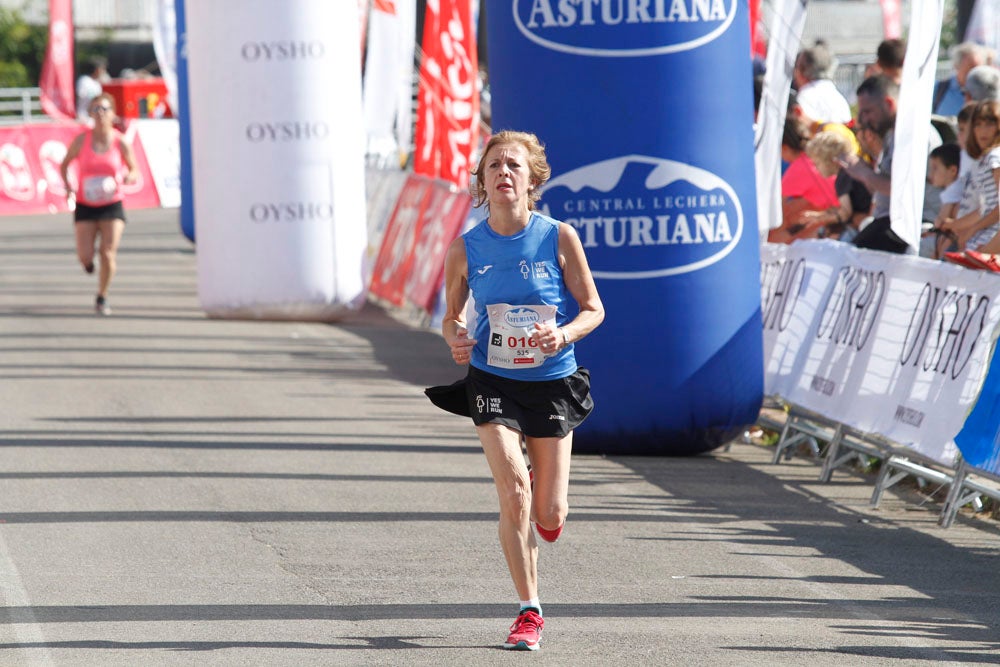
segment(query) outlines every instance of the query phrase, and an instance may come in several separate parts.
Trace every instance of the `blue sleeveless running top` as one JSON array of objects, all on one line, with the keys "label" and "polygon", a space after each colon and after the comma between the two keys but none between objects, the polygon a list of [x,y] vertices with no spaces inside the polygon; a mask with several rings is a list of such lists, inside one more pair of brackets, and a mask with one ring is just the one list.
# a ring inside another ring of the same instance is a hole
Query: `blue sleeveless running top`
[{"label": "blue sleeveless running top", "polygon": [[496,234],[485,219],[463,235],[467,258],[468,280],[477,316],[475,327],[469,334],[477,340],[471,359],[471,365],[485,372],[516,380],[534,381],[558,379],[569,376],[578,370],[572,343],[538,365],[520,368],[501,368],[487,364],[487,350],[490,343],[490,324],[486,309],[487,305],[502,303],[512,305],[548,305],[556,307],[556,324],[561,327],[571,319],[566,307],[576,305],[565,285],[559,261],[559,221],[533,212],[525,229],[512,236]]}]

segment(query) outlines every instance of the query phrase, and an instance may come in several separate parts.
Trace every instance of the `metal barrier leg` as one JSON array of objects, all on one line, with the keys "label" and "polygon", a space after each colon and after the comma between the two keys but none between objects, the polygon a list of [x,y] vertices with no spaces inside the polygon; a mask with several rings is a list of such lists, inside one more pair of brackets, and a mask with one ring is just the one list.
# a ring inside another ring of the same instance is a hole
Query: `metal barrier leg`
[{"label": "metal barrier leg", "polygon": [[827,448],[819,478],[821,482],[829,482],[832,476],[833,470],[843,462],[837,460],[838,453],[843,435],[843,425],[838,423],[835,430],[832,440]]},{"label": "metal barrier leg", "polygon": [[939,525],[944,528],[949,528],[952,524],[960,506],[959,504],[962,493],[962,489],[967,475],[967,465],[963,458],[959,457],[953,481],[939,517]]},{"label": "metal barrier leg", "polygon": [[899,472],[892,475],[891,457],[884,460],[881,468],[877,477],[870,502],[870,506],[876,508],[879,506],[883,493],[897,483],[906,477],[908,473],[904,472]]},{"label": "metal barrier leg", "polygon": [[775,452],[772,459],[772,464],[776,464],[780,463],[781,455],[785,448],[789,446],[788,441],[788,436],[794,417],[790,415],[788,415],[785,422],[778,440],[775,446]]}]

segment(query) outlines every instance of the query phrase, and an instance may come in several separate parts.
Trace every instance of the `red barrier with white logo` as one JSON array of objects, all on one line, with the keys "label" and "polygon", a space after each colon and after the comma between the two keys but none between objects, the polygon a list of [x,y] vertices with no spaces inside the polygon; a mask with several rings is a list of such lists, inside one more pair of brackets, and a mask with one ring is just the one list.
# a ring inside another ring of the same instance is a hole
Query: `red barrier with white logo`
[{"label": "red barrier with white logo", "polygon": [[430,314],[433,310],[437,294],[444,277],[444,260],[450,243],[458,236],[471,208],[472,200],[469,194],[436,183],[428,192],[423,214],[424,222],[417,237],[413,252],[414,258],[404,292],[406,299]]},{"label": "red barrier with white logo", "polygon": [[[60,166],[65,156],[68,144],[85,128],[75,123],[52,123],[46,124],[0,127],[0,215],[68,212],[65,189],[60,173]],[[126,208],[156,208],[160,203],[141,141],[134,131],[126,130],[126,136],[132,143],[139,172],[139,180],[134,184],[123,186]],[[72,183],[76,181],[75,162],[68,171]]]},{"label": "red barrier with white logo", "polygon": [[471,206],[471,197],[466,193],[453,190],[446,184],[412,174],[401,191],[383,237],[371,280],[370,294],[392,305],[403,306],[408,303],[418,306],[429,314],[433,309],[434,301],[443,277],[444,258],[449,244],[459,233]]}]

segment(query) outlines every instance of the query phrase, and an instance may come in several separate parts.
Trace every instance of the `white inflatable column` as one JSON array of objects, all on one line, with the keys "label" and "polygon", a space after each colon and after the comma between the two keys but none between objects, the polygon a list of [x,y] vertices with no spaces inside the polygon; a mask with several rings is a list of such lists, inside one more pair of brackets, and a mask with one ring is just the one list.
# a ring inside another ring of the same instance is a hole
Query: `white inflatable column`
[{"label": "white inflatable column", "polygon": [[367,244],[364,171],[364,153],[357,3],[325,0],[187,0],[186,17],[194,214],[197,231],[198,287],[202,307],[211,317],[332,320],[363,301],[362,259]]}]

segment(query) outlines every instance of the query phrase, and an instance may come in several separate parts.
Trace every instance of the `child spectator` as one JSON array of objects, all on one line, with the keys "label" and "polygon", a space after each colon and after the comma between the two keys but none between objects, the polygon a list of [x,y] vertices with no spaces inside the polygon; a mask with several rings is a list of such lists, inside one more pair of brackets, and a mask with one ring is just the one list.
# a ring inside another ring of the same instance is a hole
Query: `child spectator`
[{"label": "child spectator", "polygon": [[[920,256],[939,260],[945,251],[954,250],[954,233],[943,231],[940,226],[944,220],[953,215],[954,210],[961,198],[961,185],[959,177],[962,151],[957,143],[948,143],[940,146],[931,151],[928,162],[928,181],[935,187],[942,189],[942,203],[941,210],[932,227],[923,233],[920,248]],[[956,184],[958,195],[957,200],[952,203]],[[942,235],[950,241],[941,242]]]},{"label": "child spectator", "polygon": [[[974,179],[974,170],[977,162],[968,154],[967,145],[971,129],[972,116],[977,103],[973,102],[965,105],[957,115],[958,135],[958,143],[961,148],[961,157],[958,181],[951,186],[951,190],[946,194],[949,201],[947,206],[943,205],[941,209],[940,221],[935,224],[942,226],[947,218],[960,218],[981,208],[980,196],[976,189]],[[956,204],[954,192],[957,188],[959,192]],[[942,202],[945,203],[945,193],[942,193]]]},{"label": "child spectator", "polygon": [[1000,210],[998,206],[998,190],[1000,186],[1000,101],[987,101],[976,104],[971,119],[966,147],[970,156],[977,161],[971,175],[972,190],[979,206],[965,215],[945,221],[943,227],[955,232],[960,247],[987,253],[1000,252],[1000,240],[997,233],[1000,229]]}]

